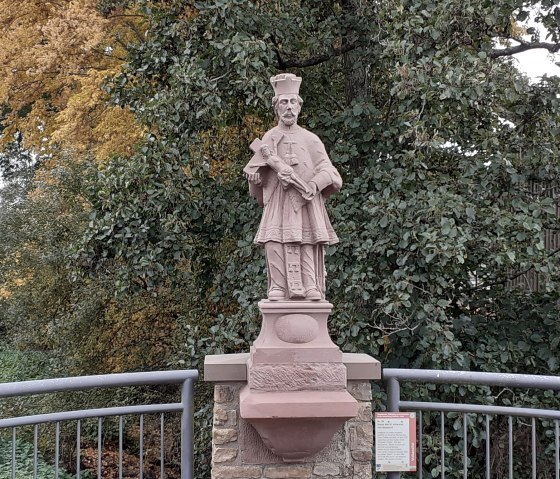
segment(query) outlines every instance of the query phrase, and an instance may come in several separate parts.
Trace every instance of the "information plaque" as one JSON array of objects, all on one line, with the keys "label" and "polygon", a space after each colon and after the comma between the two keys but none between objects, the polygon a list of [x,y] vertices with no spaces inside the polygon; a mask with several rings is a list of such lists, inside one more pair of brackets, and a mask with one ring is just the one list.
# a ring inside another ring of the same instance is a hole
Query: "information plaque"
[{"label": "information plaque", "polygon": [[403,471],[412,472],[416,471],[416,413],[410,412],[375,412],[375,463],[377,472]]}]

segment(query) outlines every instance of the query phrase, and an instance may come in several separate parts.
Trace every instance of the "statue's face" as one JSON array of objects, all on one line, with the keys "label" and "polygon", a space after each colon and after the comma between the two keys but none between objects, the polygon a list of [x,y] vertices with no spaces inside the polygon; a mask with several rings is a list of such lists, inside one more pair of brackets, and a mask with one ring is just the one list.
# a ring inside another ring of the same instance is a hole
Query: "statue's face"
[{"label": "statue's face", "polygon": [[279,96],[278,102],[276,108],[278,117],[280,122],[287,126],[290,126],[297,123],[297,119],[301,109],[298,99],[297,95],[293,94],[285,94]]}]

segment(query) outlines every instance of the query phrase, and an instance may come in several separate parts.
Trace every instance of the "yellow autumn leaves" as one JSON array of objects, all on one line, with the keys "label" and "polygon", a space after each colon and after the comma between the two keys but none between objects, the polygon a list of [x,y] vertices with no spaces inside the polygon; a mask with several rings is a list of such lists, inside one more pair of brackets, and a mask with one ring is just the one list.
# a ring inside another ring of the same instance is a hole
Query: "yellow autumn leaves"
[{"label": "yellow autumn leaves", "polygon": [[[29,281],[33,279],[33,272],[20,269],[19,266],[21,262],[21,251],[16,251],[12,253],[10,260],[15,267],[12,270],[9,276],[0,286],[0,300],[12,298],[14,289],[20,287],[25,286]],[[24,249],[30,245],[23,245],[23,249]]]},{"label": "yellow autumn leaves", "polygon": [[[94,161],[100,165],[113,155],[130,156],[145,132],[129,110],[110,103],[100,87],[105,80],[119,73],[126,57],[126,44],[142,42],[146,19],[138,12],[121,8],[104,17],[96,8],[96,0],[0,0],[0,112],[3,130],[0,130],[0,149],[14,140],[15,133],[21,133],[24,148],[42,155],[49,155],[35,175],[33,183],[27,194],[27,202],[36,208],[47,204],[58,180],[51,172],[71,156],[73,162]],[[23,268],[17,256],[36,245],[23,245],[3,258],[7,263],[0,287],[0,301],[12,298],[15,292],[34,281],[33,271]],[[53,216],[52,221],[64,221],[64,212],[58,211]]]},{"label": "yellow autumn leaves", "polygon": [[25,146],[36,151],[51,152],[60,149],[69,149],[77,153],[87,152],[101,162],[110,155],[130,155],[143,133],[130,111],[108,104],[100,86],[104,79],[119,72],[125,58],[124,47],[127,43],[141,41],[141,33],[144,29],[144,18],[136,12],[121,9],[104,18],[96,9],[96,0],[18,0],[0,0],[0,26],[3,33],[0,37],[0,101],[8,110],[4,123],[5,130],[0,142],[9,143],[17,131],[22,132]]}]

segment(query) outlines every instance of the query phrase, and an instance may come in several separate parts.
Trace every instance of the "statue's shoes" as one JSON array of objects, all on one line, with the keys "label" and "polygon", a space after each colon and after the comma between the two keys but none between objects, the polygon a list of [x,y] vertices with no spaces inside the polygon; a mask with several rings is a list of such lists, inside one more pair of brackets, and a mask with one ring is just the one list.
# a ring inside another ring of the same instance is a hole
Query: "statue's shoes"
[{"label": "statue's shoes", "polygon": [[272,301],[276,301],[285,299],[285,291],[282,289],[277,287],[273,287],[268,293],[268,299]]},{"label": "statue's shoes", "polygon": [[314,301],[323,299],[321,294],[317,288],[311,288],[306,292],[305,297],[306,299]]}]

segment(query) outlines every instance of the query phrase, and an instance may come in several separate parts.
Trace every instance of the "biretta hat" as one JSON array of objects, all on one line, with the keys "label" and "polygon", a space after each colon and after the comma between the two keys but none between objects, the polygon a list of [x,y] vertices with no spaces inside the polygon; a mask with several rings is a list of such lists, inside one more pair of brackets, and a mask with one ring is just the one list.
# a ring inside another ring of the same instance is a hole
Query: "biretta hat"
[{"label": "biretta hat", "polygon": [[284,73],[271,77],[270,81],[273,88],[276,96],[284,94],[294,94],[298,95],[300,86],[302,81],[302,78],[290,73]]}]

